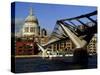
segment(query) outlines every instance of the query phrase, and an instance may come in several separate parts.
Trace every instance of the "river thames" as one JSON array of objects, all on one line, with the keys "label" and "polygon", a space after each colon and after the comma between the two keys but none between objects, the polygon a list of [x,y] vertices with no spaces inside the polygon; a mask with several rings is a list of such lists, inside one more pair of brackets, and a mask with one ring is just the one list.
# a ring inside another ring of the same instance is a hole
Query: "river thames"
[{"label": "river thames", "polygon": [[16,58],[15,63],[15,71],[16,73],[31,72],[38,72],[49,71],[53,71],[68,70],[83,69],[88,69],[97,68],[97,56],[95,55],[96,56],[92,56],[88,57],[88,61],[87,65],[88,63],[87,67],[85,67],[82,65],[74,64],[73,61],[72,56],[68,57],[55,57],[51,59],[48,58],[44,58],[44,59],[41,57],[36,57],[22,58]]}]

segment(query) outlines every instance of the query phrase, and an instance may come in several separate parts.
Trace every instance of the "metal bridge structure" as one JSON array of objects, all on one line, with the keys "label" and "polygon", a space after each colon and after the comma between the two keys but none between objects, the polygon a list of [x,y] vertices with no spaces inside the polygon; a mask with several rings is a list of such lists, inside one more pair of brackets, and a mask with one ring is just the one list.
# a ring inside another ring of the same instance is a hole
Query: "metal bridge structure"
[{"label": "metal bridge structure", "polygon": [[[67,40],[68,38],[72,41],[75,46],[75,48],[86,48],[86,46],[87,46],[94,35],[95,34],[97,34],[97,18],[96,20],[97,15],[97,11],[93,11],[93,12],[86,14],[71,18],[65,19],[63,19],[57,20],[54,28],[49,38],[49,41],[45,44],[41,45],[37,43],[38,46],[42,52],[42,56],[45,57],[47,49],[47,47],[51,45],[52,44],[57,43],[55,42],[60,41],[64,39]],[[84,25],[82,26],[87,27],[83,30],[79,29],[79,25]]]}]

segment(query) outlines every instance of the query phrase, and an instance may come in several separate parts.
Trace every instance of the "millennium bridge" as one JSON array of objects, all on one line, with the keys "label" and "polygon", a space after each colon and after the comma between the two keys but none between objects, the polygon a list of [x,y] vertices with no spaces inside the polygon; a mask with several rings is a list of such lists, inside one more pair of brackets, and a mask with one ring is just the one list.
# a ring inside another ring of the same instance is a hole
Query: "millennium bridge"
[{"label": "millennium bridge", "polygon": [[[72,41],[75,46],[74,50],[75,49],[76,50],[81,49],[79,50],[84,49],[86,49],[87,46],[94,35],[95,34],[97,34],[97,19],[92,18],[97,16],[97,11],[93,11],[93,12],[86,14],[75,17],[70,18],[66,19],[63,19],[57,20],[55,25],[54,29],[51,34],[49,40],[46,44],[41,44],[37,43],[37,44],[40,49],[42,53],[42,57],[44,57],[48,55],[47,52],[48,47],[47,49],[47,47],[57,42],[58,41],[60,41],[64,39],[67,40],[68,38]],[[79,29],[78,26],[75,21],[79,22],[80,24],[85,26],[86,28],[87,29],[81,30]],[[86,23],[86,22],[88,21],[94,25],[90,26]],[[87,20],[84,20],[85,19]]]}]

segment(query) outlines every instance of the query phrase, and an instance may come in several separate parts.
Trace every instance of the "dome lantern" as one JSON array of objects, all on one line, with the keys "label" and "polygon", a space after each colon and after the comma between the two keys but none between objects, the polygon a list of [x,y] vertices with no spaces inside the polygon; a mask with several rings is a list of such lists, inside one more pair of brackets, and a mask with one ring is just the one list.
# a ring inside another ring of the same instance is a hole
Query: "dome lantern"
[{"label": "dome lantern", "polygon": [[29,15],[33,16],[31,15],[33,15],[32,8],[30,8]]}]

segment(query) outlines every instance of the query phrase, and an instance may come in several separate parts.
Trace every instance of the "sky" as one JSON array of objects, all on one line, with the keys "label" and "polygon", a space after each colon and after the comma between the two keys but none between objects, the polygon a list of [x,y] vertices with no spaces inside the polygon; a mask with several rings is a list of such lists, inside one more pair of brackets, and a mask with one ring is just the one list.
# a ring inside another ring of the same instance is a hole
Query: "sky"
[{"label": "sky", "polygon": [[20,2],[16,2],[15,11],[16,28],[16,32],[17,32],[21,29],[24,24],[24,22],[25,18],[29,15],[29,11],[31,7],[33,10],[33,15],[35,15],[37,17],[39,24],[41,28],[45,28],[48,32],[52,32],[53,29],[55,25],[57,20],[68,18],[75,17],[80,15],[89,13],[95,11],[97,8],[93,6],[84,6],[68,5],[52,4],[35,3]]}]

